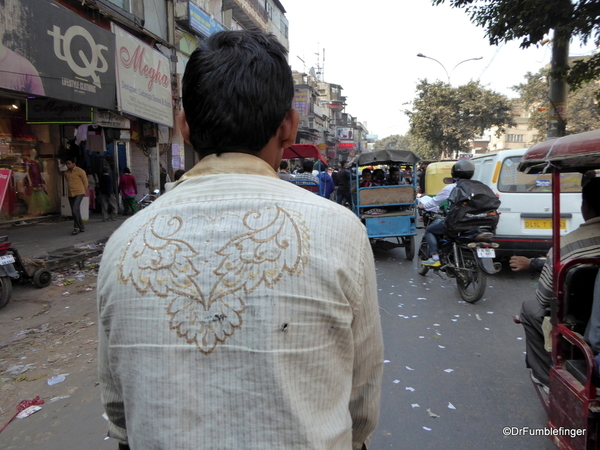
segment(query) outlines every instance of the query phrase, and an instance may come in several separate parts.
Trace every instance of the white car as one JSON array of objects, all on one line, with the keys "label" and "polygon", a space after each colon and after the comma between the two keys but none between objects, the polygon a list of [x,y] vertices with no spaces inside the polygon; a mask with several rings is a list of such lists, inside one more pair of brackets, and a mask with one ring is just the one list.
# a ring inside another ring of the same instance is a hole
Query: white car
[{"label": "white car", "polygon": [[[471,160],[475,166],[475,173],[473,179],[480,181],[489,186],[501,200],[501,205],[498,210],[501,214],[494,241],[500,245],[495,254],[500,257],[519,255],[532,257],[545,255],[552,245],[552,215],[551,174],[529,175],[517,170],[521,158],[527,149],[519,149],[498,151],[475,157]],[[561,178],[562,193],[560,198],[561,206],[561,235],[570,232],[577,228],[583,221],[580,209],[581,203],[581,173],[562,173]]]}]

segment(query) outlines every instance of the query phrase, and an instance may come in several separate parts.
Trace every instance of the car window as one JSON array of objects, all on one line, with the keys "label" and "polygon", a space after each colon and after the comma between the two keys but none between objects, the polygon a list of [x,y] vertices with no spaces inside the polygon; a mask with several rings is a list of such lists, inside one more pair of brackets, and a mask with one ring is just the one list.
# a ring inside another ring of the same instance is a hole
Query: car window
[{"label": "car window", "polygon": [[[515,192],[548,193],[552,191],[551,174],[541,174],[537,175],[531,174],[526,174],[517,170],[518,164],[521,159],[520,156],[507,158],[504,160],[501,168],[498,183],[498,190],[501,192]],[[565,192],[576,193],[581,192],[581,179],[582,175],[579,173],[561,173],[561,192]]]}]

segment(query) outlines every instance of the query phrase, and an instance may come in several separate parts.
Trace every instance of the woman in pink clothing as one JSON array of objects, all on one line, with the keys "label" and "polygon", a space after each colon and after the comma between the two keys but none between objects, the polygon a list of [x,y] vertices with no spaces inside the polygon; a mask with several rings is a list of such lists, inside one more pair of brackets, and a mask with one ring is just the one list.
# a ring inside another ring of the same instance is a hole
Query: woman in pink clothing
[{"label": "woman in pink clothing", "polygon": [[126,167],[123,174],[119,179],[119,191],[121,195],[123,200],[124,210],[124,215],[128,215],[129,209],[131,209],[131,213],[132,215],[137,212],[136,196],[137,192],[137,184],[135,178],[131,173],[130,169]]}]

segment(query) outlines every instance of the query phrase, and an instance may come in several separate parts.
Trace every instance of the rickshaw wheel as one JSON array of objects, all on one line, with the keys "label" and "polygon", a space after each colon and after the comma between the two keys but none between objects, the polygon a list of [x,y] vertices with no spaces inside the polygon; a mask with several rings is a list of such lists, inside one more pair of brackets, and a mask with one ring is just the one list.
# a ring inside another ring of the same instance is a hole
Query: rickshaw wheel
[{"label": "rickshaw wheel", "polygon": [[410,237],[404,239],[406,259],[409,260],[413,260],[413,259],[415,255],[415,241],[414,236],[410,236]]},{"label": "rickshaw wheel", "polygon": [[49,286],[51,282],[52,278],[51,272],[47,269],[38,269],[33,276],[33,284],[38,288],[43,288]]}]

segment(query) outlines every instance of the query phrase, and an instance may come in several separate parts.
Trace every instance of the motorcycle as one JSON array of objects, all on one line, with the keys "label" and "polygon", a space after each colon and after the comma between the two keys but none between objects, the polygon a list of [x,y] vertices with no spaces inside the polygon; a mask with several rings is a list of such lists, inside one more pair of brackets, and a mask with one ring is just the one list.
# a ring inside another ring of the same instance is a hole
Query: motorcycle
[{"label": "motorcycle", "polygon": [[158,198],[160,192],[157,188],[154,191],[146,193],[138,202],[139,209],[143,209],[150,205],[151,204]]},{"label": "motorcycle", "polygon": [[[493,234],[489,227],[480,227],[477,232],[451,239],[441,239],[439,247],[440,267],[420,266],[417,272],[424,277],[431,270],[442,279],[447,280],[444,276],[456,279],[459,293],[463,300],[470,303],[474,303],[481,299],[485,292],[488,274],[493,275],[501,269],[500,263],[494,263],[495,251],[494,249],[498,247],[497,243],[492,242]],[[424,235],[419,248],[419,260],[424,261],[429,259],[429,247]],[[434,219],[435,213],[423,211],[424,224],[430,224]]]}]

